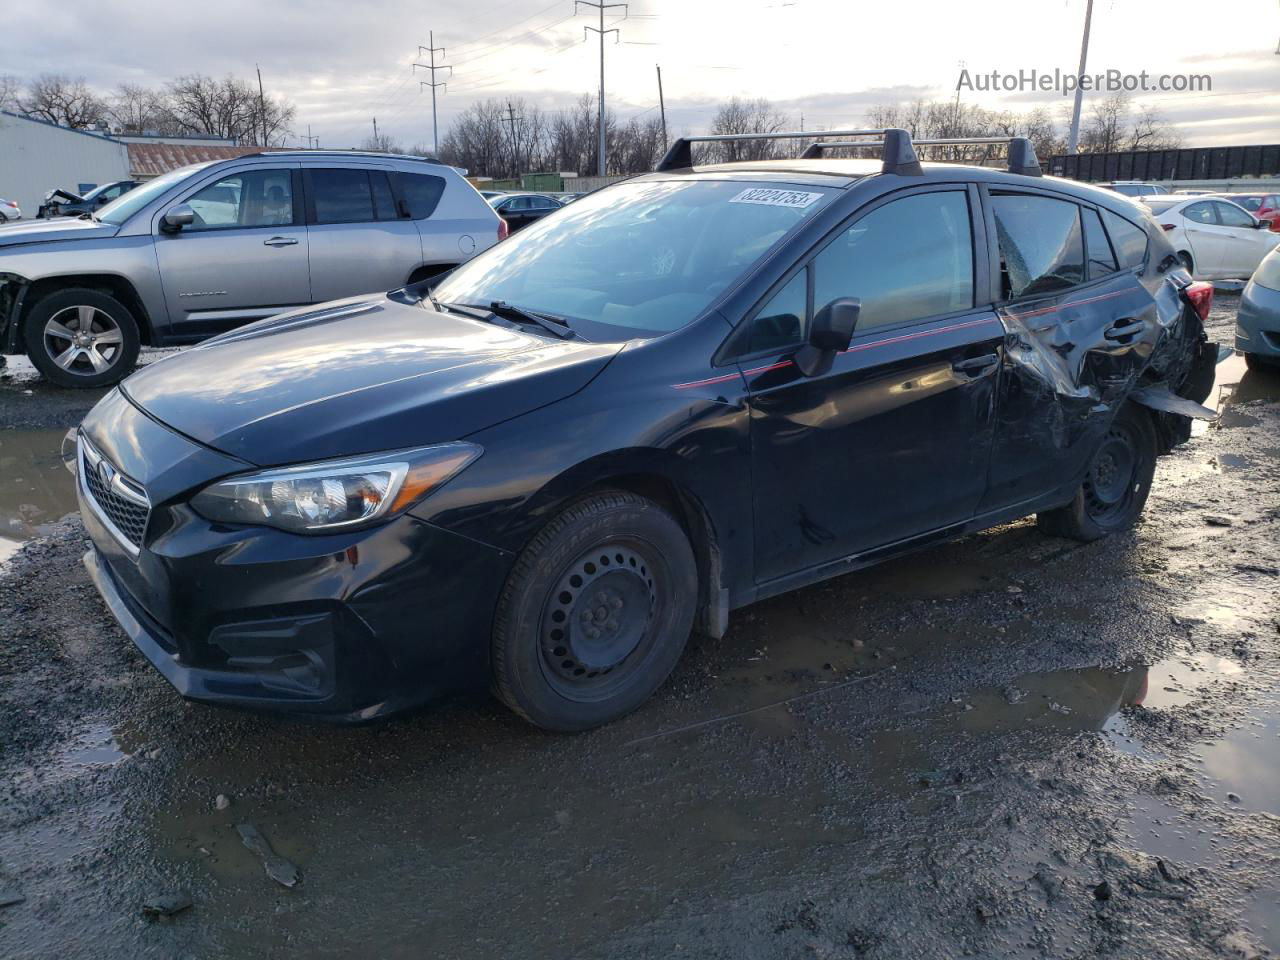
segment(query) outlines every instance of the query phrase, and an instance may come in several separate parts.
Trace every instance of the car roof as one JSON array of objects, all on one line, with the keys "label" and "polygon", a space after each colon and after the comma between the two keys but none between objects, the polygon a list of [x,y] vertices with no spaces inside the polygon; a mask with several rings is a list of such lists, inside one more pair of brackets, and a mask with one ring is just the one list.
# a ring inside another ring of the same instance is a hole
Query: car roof
[{"label": "car roof", "polygon": [[[634,180],[665,180],[685,178],[723,179],[752,179],[841,188],[882,175],[882,160],[826,157],[809,159],[785,159],[712,164],[639,175]],[[1051,176],[1030,176],[995,168],[966,164],[925,161],[921,163],[922,174],[915,176],[888,175],[902,182],[921,183],[944,181],[982,182],[995,187],[1026,188],[1042,187],[1128,215],[1132,219],[1133,213],[1130,199],[1092,184]]]}]

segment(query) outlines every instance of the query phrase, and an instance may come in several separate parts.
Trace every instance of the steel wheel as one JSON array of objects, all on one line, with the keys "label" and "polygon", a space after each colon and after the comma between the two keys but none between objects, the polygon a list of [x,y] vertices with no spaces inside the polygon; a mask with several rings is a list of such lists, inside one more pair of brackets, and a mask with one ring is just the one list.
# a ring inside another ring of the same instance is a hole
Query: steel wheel
[{"label": "steel wheel", "polygon": [[586,701],[607,698],[618,686],[627,683],[628,664],[643,661],[655,638],[653,627],[657,598],[654,580],[656,569],[649,544],[608,542],[583,553],[567,567],[547,601],[543,619],[541,650],[543,671],[549,684],[567,699]]},{"label": "steel wheel", "polygon": [[47,352],[57,366],[71,375],[88,376],[106,372],[121,358],[123,337],[119,326],[111,316],[94,306],[79,305],[65,308],[54,314],[45,324],[43,332]]},{"label": "steel wheel", "polygon": [[1137,472],[1139,458],[1135,439],[1122,423],[1112,427],[1097,453],[1084,482],[1084,492],[1087,511],[1092,519],[1104,526],[1128,512],[1140,488]]}]

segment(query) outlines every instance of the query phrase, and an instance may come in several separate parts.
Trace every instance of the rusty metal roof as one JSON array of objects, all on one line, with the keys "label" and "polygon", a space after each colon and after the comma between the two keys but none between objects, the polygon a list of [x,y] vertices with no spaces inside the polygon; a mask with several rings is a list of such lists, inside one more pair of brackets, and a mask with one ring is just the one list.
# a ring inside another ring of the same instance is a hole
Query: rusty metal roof
[{"label": "rusty metal roof", "polygon": [[191,164],[231,159],[249,154],[264,152],[264,147],[253,146],[187,145],[166,143],[127,143],[130,172],[133,176],[139,178],[153,177]]}]

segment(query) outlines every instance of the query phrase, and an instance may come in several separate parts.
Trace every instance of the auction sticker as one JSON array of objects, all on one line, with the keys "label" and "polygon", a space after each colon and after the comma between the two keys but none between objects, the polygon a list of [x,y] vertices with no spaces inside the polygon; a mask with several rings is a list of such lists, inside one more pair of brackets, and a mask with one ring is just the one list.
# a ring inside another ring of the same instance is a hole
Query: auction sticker
[{"label": "auction sticker", "polygon": [[766,188],[749,188],[731,198],[729,202],[773,205],[803,209],[810,206],[821,198],[824,194],[818,193]]}]

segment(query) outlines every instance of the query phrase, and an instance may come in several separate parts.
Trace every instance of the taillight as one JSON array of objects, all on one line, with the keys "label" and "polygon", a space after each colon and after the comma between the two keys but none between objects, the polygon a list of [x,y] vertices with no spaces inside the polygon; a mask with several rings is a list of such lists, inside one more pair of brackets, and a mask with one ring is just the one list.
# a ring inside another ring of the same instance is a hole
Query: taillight
[{"label": "taillight", "polygon": [[510,231],[509,223],[503,218],[499,217],[498,240],[500,242],[508,238]]},{"label": "taillight", "polygon": [[1176,229],[1176,224],[1165,223],[1161,225],[1162,229],[1166,231],[1172,231]]},{"label": "taillight", "polygon": [[1214,290],[1212,283],[1201,281],[1195,281],[1182,290],[1186,298],[1203,322],[1207,322],[1213,300]]}]

